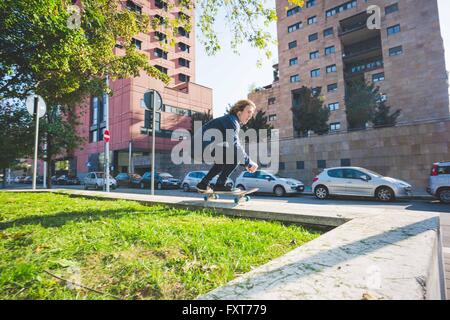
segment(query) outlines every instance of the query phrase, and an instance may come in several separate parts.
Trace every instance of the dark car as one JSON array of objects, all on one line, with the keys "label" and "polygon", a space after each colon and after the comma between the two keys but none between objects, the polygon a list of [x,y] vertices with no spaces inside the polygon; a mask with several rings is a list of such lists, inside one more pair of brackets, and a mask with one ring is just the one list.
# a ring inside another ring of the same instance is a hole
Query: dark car
[{"label": "dark car", "polygon": [[62,175],[56,179],[56,184],[61,185],[80,185],[80,180],[75,176]]},{"label": "dark car", "polygon": [[23,180],[23,182],[21,183],[28,184],[32,184],[33,178],[32,176],[26,176]]},{"label": "dark car", "polygon": [[139,181],[143,178],[139,175],[137,174],[119,173],[115,178],[117,182],[118,186],[132,186],[132,180]]},{"label": "dark car", "polygon": [[72,177],[68,177],[67,181],[66,181],[68,185],[80,185],[81,183],[79,178],[75,176],[70,176]]},{"label": "dark car", "polygon": [[53,184],[57,184],[57,180],[58,176],[56,175],[55,175],[51,177],[51,183]]},{"label": "dark car", "polygon": [[[181,186],[181,180],[174,178],[171,174],[163,172],[165,173],[155,173],[155,188],[159,190],[164,189],[179,189]],[[137,180],[133,179],[132,184],[141,188],[142,189],[151,187],[151,172],[146,172],[141,179]]]}]

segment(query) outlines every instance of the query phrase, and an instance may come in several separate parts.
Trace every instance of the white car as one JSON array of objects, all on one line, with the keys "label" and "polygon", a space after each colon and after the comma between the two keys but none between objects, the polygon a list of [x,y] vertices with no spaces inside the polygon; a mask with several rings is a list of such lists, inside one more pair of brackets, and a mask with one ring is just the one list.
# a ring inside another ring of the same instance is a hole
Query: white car
[{"label": "white car", "polygon": [[385,177],[375,172],[359,167],[337,167],[325,169],[317,176],[313,180],[312,189],[315,196],[319,199],[325,199],[331,195],[359,196],[368,197],[374,197],[381,201],[392,201],[399,197],[407,197],[411,196],[412,186],[406,182],[389,177]]},{"label": "white car", "polygon": [[[103,189],[106,180],[105,173],[103,172],[91,172],[87,174],[87,175],[84,179],[84,189],[86,190],[91,187],[97,189]],[[114,178],[110,176],[109,179],[110,188],[115,189],[117,188],[117,182]]]},{"label": "white car", "polygon": [[428,186],[426,190],[427,192],[435,197],[439,198],[442,203],[450,203],[450,162],[439,162],[433,164],[429,180]]},{"label": "white car", "polygon": [[[181,184],[182,187],[185,192],[187,192],[191,190],[196,190],[196,187],[199,182],[205,177],[208,172],[209,171],[192,171],[187,173]],[[211,187],[213,187],[217,181],[218,177],[219,176],[215,176],[211,181],[210,183]],[[233,187],[234,183],[233,182],[229,177],[226,182],[227,187],[228,186]]]},{"label": "white car", "polygon": [[236,180],[235,186],[243,190],[248,190],[254,188],[259,188],[258,192],[265,193],[270,193],[274,194],[279,197],[283,196],[287,194],[293,194],[303,192],[305,188],[303,182],[295,179],[288,178],[284,178],[276,174],[273,174],[266,171],[260,170],[253,173],[247,172],[242,172]]}]

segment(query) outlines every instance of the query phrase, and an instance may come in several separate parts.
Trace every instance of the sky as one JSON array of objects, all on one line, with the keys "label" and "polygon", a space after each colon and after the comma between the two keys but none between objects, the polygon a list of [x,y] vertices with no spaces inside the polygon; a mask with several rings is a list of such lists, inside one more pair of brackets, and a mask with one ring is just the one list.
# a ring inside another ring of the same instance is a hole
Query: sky
[{"label": "sky", "polygon": [[[217,18],[218,34],[222,48],[220,52],[213,56],[208,56],[203,47],[197,39],[196,52],[196,83],[213,89],[213,114],[215,118],[224,114],[228,104],[232,104],[241,99],[245,99],[249,91],[249,87],[253,84],[259,87],[272,83],[273,77],[273,70],[272,66],[276,63],[278,54],[276,45],[271,47],[273,56],[270,60],[266,59],[261,51],[251,47],[247,44],[241,45],[238,56],[230,49],[230,36],[224,23],[221,23],[225,19],[221,16]],[[446,69],[450,70],[450,0],[438,0],[441,30],[441,34],[444,42],[446,61]],[[272,23],[270,27],[271,32],[276,38],[276,23]],[[268,6],[274,7],[276,1],[268,0]],[[263,63],[261,67],[257,67],[257,59],[261,59]]]}]

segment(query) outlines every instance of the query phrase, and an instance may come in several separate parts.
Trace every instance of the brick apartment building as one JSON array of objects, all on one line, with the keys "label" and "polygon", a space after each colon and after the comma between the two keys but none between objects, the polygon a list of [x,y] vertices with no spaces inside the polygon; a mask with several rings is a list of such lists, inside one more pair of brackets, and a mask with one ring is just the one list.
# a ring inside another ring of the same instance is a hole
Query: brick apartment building
[{"label": "brick apartment building", "polygon": [[[444,50],[440,30],[437,1],[405,0],[306,0],[304,8],[289,5],[287,0],[276,1],[279,63],[274,66],[274,82],[248,95],[255,103],[266,111],[270,122],[280,131],[280,138],[292,138],[298,136],[294,131],[291,108],[296,101],[296,90],[304,86],[315,89],[320,88],[326,105],[331,111],[329,121],[330,131],[345,131],[347,127],[344,98],[346,82],[359,78],[376,83],[393,110],[402,109],[398,122],[403,123],[419,122],[425,120],[445,118],[449,116],[449,104],[447,75],[445,67]],[[378,5],[381,13],[381,29],[368,30],[366,23],[370,15],[366,12],[369,5]]]},{"label": "brick apartment building", "polygon": [[[159,30],[137,35],[133,41],[138,49],[147,55],[151,63],[171,77],[171,83],[166,86],[160,81],[147,76],[143,71],[139,77],[113,81],[110,85],[114,94],[109,100],[110,159],[113,172],[126,172],[131,171],[141,173],[150,170],[151,149],[152,141],[151,135],[144,129],[145,111],[141,106],[144,93],[151,88],[160,92],[164,103],[162,111],[156,117],[157,136],[156,141],[156,157],[159,169],[164,170],[170,161],[169,151],[176,142],[170,142],[171,132],[178,128],[191,128],[191,115],[196,112],[206,112],[212,109],[212,90],[195,83],[195,38],[194,31],[188,32],[180,27],[178,31],[175,48],[168,45],[166,49],[159,40],[165,37],[163,25]],[[78,109],[86,111],[81,117],[82,124],[78,133],[88,141],[80,148],[68,156],[57,161],[54,169],[55,173],[67,173],[81,177],[90,171],[104,171],[104,148],[103,133],[106,128],[104,108],[105,104],[101,97],[91,97]],[[174,3],[174,0],[129,0],[121,2],[124,10],[132,10],[150,18],[174,16],[186,14],[195,26],[194,13],[175,5],[171,11],[167,6],[168,1]],[[116,46],[115,53],[120,54],[123,49]],[[132,155],[131,166],[129,161],[130,151]]]}]

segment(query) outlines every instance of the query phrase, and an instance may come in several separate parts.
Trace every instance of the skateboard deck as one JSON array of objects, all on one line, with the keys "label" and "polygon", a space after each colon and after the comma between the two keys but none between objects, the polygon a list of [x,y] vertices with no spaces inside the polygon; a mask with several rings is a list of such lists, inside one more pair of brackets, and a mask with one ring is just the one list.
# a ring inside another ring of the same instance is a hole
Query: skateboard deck
[{"label": "skateboard deck", "polygon": [[220,194],[221,195],[230,195],[234,196],[234,202],[237,203],[241,201],[244,198],[245,201],[250,201],[251,198],[248,195],[255,192],[259,190],[259,188],[252,188],[254,189],[246,190],[241,190],[237,189],[237,191],[218,191],[208,190],[210,191],[197,189],[198,192],[204,195],[203,200],[207,201],[211,199],[218,199]]}]

